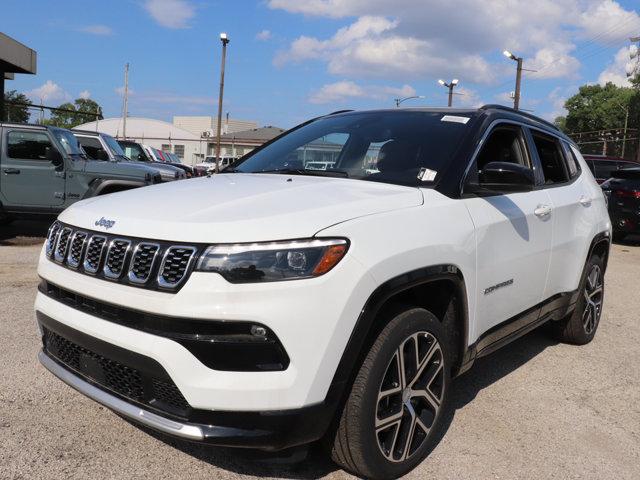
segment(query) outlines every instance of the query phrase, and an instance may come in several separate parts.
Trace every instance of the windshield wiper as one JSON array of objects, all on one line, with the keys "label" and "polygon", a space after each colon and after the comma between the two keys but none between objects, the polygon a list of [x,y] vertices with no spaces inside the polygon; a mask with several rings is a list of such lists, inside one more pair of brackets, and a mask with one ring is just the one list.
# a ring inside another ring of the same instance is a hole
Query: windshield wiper
[{"label": "windshield wiper", "polygon": [[285,168],[283,169],[264,170],[260,171],[252,172],[250,173],[272,173],[292,175],[324,176],[329,177],[341,177],[348,178],[349,176],[348,171],[334,169],[328,170],[297,169],[291,168]]}]

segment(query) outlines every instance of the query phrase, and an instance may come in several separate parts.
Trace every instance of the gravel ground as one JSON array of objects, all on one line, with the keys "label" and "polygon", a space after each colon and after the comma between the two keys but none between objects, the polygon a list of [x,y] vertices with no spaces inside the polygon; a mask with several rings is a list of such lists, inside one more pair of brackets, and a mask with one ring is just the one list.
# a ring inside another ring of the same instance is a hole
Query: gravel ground
[{"label": "gravel ground", "polygon": [[[448,432],[429,458],[406,478],[463,479],[543,479],[562,478],[636,480],[640,477],[640,343],[638,279],[640,270],[640,247],[632,243],[614,246],[607,274],[607,295],[603,318],[596,338],[589,346],[579,347],[558,344],[537,330],[492,355],[477,362],[473,369],[454,382],[454,407],[448,416]],[[247,477],[304,479],[311,478],[345,479],[351,477],[330,463],[313,447],[305,458],[300,451],[294,458],[262,458],[250,452],[203,447],[177,441],[135,426],[72,390],[44,370],[35,359],[39,346],[32,309],[37,283],[35,268],[44,226],[26,224],[0,230],[0,337],[4,341],[0,353],[0,478],[20,479],[59,478],[141,479],[148,478],[230,479]]]}]

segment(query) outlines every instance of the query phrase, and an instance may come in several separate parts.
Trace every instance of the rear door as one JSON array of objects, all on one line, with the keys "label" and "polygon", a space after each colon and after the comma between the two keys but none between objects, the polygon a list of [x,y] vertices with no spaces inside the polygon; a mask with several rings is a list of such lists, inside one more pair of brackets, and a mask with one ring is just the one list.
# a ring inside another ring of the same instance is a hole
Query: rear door
[{"label": "rear door", "polygon": [[4,127],[4,134],[0,170],[0,185],[7,207],[25,207],[48,208],[64,204],[65,192],[65,177],[64,166],[56,168],[49,159],[49,150],[56,150],[46,130],[28,129],[17,127]]},{"label": "rear door", "polygon": [[[548,299],[558,294],[571,292],[577,288],[586,256],[586,250],[591,243],[594,220],[592,205],[594,200],[592,189],[585,183],[587,176],[583,174],[579,164],[569,145],[564,141],[545,132],[530,129],[532,149],[540,167],[544,182],[544,189],[551,198],[553,230],[553,244],[548,278],[543,297]],[[607,164],[615,165],[613,161]]]},{"label": "rear door", "polygon": [[[526,323],[537,319],[538,310],[534,308],[542,299],[550,260],[552,241],[552,224],[550,211],[550,199],[546,189],[523,192],[497,194],[464,199],[476,229],[477,268],[476,321],[479,335],[526,311],[528,315],[521,319]],[[483,141],[483,145],[467,175],[467,181],[472,181],[487,163],[496,161],[516,163],[529,167],[533,167],[523,129],[519,125],[499,124]]]}]

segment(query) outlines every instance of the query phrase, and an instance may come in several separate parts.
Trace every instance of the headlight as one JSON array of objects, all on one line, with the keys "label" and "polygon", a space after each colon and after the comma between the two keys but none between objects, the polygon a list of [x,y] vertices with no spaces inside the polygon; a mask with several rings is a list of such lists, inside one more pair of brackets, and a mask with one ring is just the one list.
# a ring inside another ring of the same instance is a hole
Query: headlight
[{"label": "headlight", "polygon": [[348,241],[344,239],[310,239],[293,241],[247,244],[219,245],[209,247],[199,259],[196,270],[200,271],[217,272],[230,282],[235,283],[244,283],[265,282],[316,277],[324,274],[331,270],[344,256],[348,248]]}]

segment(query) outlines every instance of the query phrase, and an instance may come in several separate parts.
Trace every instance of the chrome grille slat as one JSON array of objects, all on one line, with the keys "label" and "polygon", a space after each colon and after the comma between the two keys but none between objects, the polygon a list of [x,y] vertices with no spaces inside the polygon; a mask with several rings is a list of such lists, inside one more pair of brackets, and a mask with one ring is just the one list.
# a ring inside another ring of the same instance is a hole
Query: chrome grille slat
[{"label": "chrome grille slat", "polygon": [[160,250],[160,245],[156,243],[140,242],[136,246],[132,255],[128,275],[129,281],[138,284],[145,284],[151,277],[152,271],[158,254]]},{"label": "chrome grille slat", "polygon": [[131,246],[131,241],[123,238],[115,238],[109,242],[104,266],[103,270],[105,277],[113,279],[119,279],[121,276],[125,268],[126,259]]},{"label": "chrome grille slat", "polygon": [[195,247],[179,245],[169,247],[165,252],[159,271],[157,280],[160,287],[167,288],[175,288],[184,280],[194,258],[196,251]]},{"label": "chrome grille slat", "polygon": [[67,253],[71,236],[72,229],[68,227],[63,227],[60,231],[58,235],[54,253],[54,257],[55,261],[61,263],[65,260]]},{"label": "chrome grille slat", "polygon": [[84,271],[90,274],[95,274],[98,272],[105,247],[108,239],[102,235],[92,235],[88,242],[86,250],[85,259],[83,265]]},{"label": "chrome grille slat", "polygon": [[85,243],[88,236],[86,232],[81,231],[77,231],[72,234],[69,250],[67,256],[67,265],[73,268],[78,268],[81,262],[82,257]]},{"label": "chrome grille slat", "polygon": [[57,237],[60,231],[61,227],[60,223],[56,221],[49,228],[47,235],[45,250],[47,256],[50,257],[52,256],[55,246],[57,242]]}]

